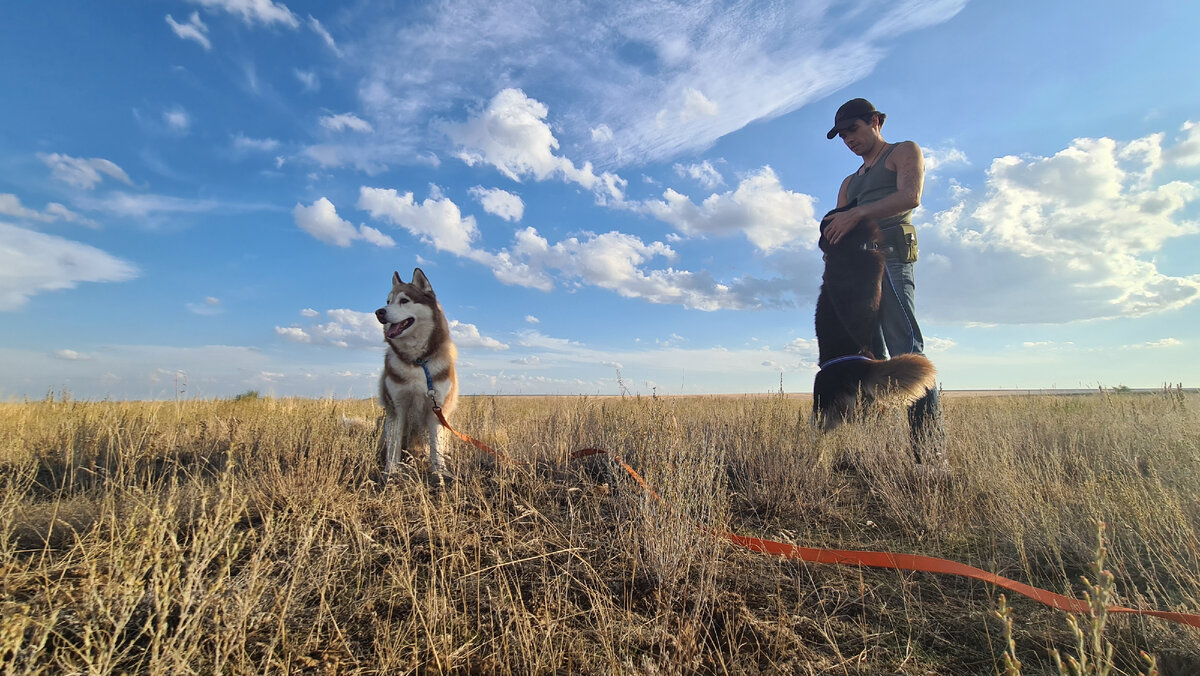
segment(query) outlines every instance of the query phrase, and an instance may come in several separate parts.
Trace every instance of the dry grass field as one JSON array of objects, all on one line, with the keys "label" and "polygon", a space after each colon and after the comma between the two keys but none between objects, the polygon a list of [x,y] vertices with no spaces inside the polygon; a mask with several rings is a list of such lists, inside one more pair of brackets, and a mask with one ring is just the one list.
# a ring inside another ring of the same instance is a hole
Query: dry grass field
[{"label": "dry grass field", "polygon": [[[5,674],[469,673],[474,674],[1057,674],[1052,652],[1090,659],[1082,674],[1150,672],[1141,650],[1156,656],[1159,674],[1200,674],[1200,630],[1142,616],[1080,617],[1081,644],[1064,613],[1008,593],[1012,652],[1023,665],[1004,663],[1009,646],[997,588],[965,578],[791,561],[748,552],[709,535],[709,527],[809,546],[916,553],[952,559],[1078,598],[1097,557],[1097,521],[1104,522],[1113,604],[1200,613],[1200,395],[1166,389],[1161,393],[945,398],[952,480],[939,482],[914,471],[898,415],[886,413],[823,437],[810,430],[807,399],[786,397],[592,398],[468,397],[461,400],[454,426],[528,464],[508,466],[453,440],[455,482],[432,490],[419,463],[383,487],[372,481],[375,432],[376,405],[369,401],[271,400],[117,403],[62,400],[0,405],[0,663]],[[585,446],[603,447],[627,459],[666,500],[653,501],[612,462],[602,457],[570,462],[569,452]],[[1091,629],[1114,646],[1111,660],[1097,655]]]}]

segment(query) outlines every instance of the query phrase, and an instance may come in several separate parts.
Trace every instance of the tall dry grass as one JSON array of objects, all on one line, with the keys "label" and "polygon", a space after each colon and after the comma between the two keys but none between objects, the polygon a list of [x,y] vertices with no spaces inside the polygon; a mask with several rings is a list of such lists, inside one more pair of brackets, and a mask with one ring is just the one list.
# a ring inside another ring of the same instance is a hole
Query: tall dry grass
[{"label": "tall dry grass", "polygon": [[[454,425],[526,463],[507,466],[454,441],[453,483],[434,490],[419,466],[382,487],[371,482],[377,407],[370,401],[257,400],[133,403],[56,401],[0,405],[0,653],[5,673],[168,673],[997,674],[1015,657],[1026,674],[1054,673],[1053,650],[1070,656],[1078,638],[1062,613],[1019,597],[1006,599],[1008,626],[996,620],[997,589],[954,577],[789,562],[735,549],[709,532],[729,530],[812,546],[901,551],[951,558],[1076,597],[1095,559],[1095,521],[1105,522],[1113,604],[1200,612],[1200,425],[1196,395],[1166,389],[1160,394],[946,398],[952,480],[936,481],[913,469],[899,412],[882,412],[827,436],[810,429],[806,397],[591,398],[468,397],[461,400]],[[1151,652],[1161,674],[1200,674],[1198,631],[1147,618],[1113,615],[1103,628],[1115,673],[1137,673]],[[638,469],[664,500],[654,500],[608,458],[567,459],[584,445],[606,448]]]}]

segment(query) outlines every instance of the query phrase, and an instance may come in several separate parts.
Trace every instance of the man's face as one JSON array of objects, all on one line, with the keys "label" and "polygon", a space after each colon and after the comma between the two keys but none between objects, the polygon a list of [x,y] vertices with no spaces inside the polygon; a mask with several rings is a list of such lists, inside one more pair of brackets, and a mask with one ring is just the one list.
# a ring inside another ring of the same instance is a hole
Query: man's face
[{"label": "man's face", "polygon": [[876,118],[872,117],[869,123],[859,119],[855,120],[850,126],[840,131],[838,135],[849,149],[857,155],[863,156],[871,150],[880,139],[878,127],[875,122]]}]

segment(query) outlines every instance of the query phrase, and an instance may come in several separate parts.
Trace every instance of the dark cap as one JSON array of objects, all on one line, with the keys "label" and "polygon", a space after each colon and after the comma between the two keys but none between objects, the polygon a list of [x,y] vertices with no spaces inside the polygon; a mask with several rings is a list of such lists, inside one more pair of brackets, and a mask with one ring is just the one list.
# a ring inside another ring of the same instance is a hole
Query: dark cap
[{"label": "dark cap", "polygon": [[833,139],[841,131],[853,125],[854,120],[865,118],[873,114],[878,114],[881,121],[886,118],[886,114],[879,111],[867,100],[863,98],[855,98],[842,105],[836,112],[834,125],[827,135],[827,139]]}]

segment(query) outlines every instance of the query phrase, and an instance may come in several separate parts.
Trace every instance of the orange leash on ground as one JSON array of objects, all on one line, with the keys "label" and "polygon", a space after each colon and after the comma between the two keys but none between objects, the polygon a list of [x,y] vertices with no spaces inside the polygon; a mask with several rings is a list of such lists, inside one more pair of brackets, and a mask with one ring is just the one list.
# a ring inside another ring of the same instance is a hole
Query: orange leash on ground
[{"label": "orange leash on ground", "polygon": [[[1090,609],[1087,602],[1038,588],[968,565],[945,559],[920,555],[867,551],[812,548],[720,531],[710,531],[735,545],[754,552],[810,562],[861,566],[954,575],[980,580],[1012,591],[1057,609],[1074,613],[1088,613]],[[1200,614],[1136,609],[1110,605],[1107,612],[1145,615],[1200,628]],[[606,455],[617,463],[645,490],[658,501],[666,503],[630,465],[616,455],[600,448],[585,448],[574,452],[568,457],[572,460],[598,455]],[[434,409],[443,426],[463,441],[503,461],[520,464],[483,443],[452,428],[447,422],[439,407]]]}]

